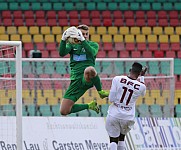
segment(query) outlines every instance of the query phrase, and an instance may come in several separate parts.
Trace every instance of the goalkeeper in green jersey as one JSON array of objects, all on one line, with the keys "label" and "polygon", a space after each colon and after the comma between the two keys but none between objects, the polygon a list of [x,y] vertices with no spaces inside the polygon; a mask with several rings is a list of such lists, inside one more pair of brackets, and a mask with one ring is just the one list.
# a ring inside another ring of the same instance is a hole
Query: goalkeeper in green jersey
[{"label": "goalkeeper in green jersey", "polygon": [[[66,115],[87,109],[91,109],[99,113],[99,108],[94,100],[87,104],[75,104],[76,101],[90,88],[94,86],[95,86],[101,98],[103,98],[108,97],[109,93],[103,90],[102,91],[102,87],[100,79],[94,67],[95,66],[95,62],[96,56],[98,52],[99,46],[96,42],[90,41],[89,40],[89,27],[86,25],[80,25],[76,28],[77,27],[71,27],[69,28],[63,33],[61,43],[60,41],[59,54],[62,57],[68,54],[70,54],[70,61],[71,75],[70,77],[71,81],[69,86],[65,94],[61,103],[61,106],[60,111],[61,115]],[[69,37],[74,38],[76,38],[77,42],[78,43],[70,43],[66,42]]]}]

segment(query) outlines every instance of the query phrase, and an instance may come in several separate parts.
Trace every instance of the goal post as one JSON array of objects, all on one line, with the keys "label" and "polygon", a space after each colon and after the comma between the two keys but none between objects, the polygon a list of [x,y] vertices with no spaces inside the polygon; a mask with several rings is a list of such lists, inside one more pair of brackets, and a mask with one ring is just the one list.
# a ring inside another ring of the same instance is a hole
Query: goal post
[{"label": "goal post", "polygon": [[[4,68],[0,68],[1,70],[5,70],[0,74],[0,82],[7,81],[11,82],[12,80],[12,83],[9,83],[9,85],[3,87],[9,89],[7,88],[14,89],[15,91],[15,97],[13,97],[12,98],[13,94],[11,96],[12,102],[14,99],[15,101],[15,105],[16,125],[15,129],[16,139],[16,143],[17,149],[22,150],[22,42],[20,41],[0,41],[0,62]],[[15,71],[15,72],[11,72],[10,68],[10,66],[8,66],[9,62],[14,62],[15,66],[14,67],[16,68],[11,68],[11,69]],[[7,116],[6,115],[7,122],[8,124],[8,120],[10,118]],[[13,80],[15,80],[15,86],[13,83]],[[14,74],[14,77],[11,76],[12,73]],[[3,133],[3,131],[0,131],[0,133],[4,134]],[[7,66],[8,70],[6,72],[6,68]],[[9,74],[10,76],[6,76],[6,74]],[[5,130],[9,130],[7,124],[7,129]],[[1,100],[3,101],[3,96]],[[11,110],[6,110],[9,111],[13,111]],[[14,140],[10,141],[13,142],[13,141]],[[14,59],[13,57],[14,55]]]}]

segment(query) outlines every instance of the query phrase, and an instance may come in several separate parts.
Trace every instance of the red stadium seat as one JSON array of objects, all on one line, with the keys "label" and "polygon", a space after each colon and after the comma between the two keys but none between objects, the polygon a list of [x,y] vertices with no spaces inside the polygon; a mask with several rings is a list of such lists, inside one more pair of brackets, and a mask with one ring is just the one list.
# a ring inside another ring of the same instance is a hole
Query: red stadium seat
[{"label": "red stadium seat", "polygon": [[118,56],[118,55],[117,51],[108,51],[108,57],[111,58],[117,58]]},{"label": "red stadium seat", "polygon": [[157,12],[158,19],[167,19],[167,12],[162,10]]},{"label": "red stadium seat", "polygon": [[48,26],[57,26],[57,23],[55,18],[53,19],[49,19],[47,20]]},{"label": "red stadium seat", "polygon": [[92,26],[101,26],[101,20],[97,18],[92,18]]},{"label": "red stadium seat", "polygon": [[28,11],[24,11],[24,18],[27,19],[33,19],[34,17],[34,12],[30,10]]},{"label": "red stadium seat", "polygon": [[103,26],[107,26],[106,27],[112,26],[112,19],[111,18],[109,19],[103,19]]},{"label": "red stadium seat", "polygon": [[104,51],[98,51],[97,58],[106,58],[106,52]]},{"label": "red stadium seat", "polygon": [[13,11],[13,17],[16,18],[22,19],[23,18],[22,11],[18,10],[19,11]]},{"label": "red stadium seat", "polygon": [[91,11],[90,12],[90,16],[92,19],[95,18],[99,18],[99,20],[101,15],[100,12],[101,11],[95,10]]},{"label": "red stadium seat", "polygon": [[170,19],[170,26],[176,27],[181,25],[180,24],[179,19]]},{"label": "red stadium seat", "polygon": [[148,43],[148,50],[151,51],[157,51],[158,49],[158,44],[156,43]]},{"label": "red stadium seat", "polygon": [[115,50],[120,51],[125,50],[124,43],[121,42],[121,43],[116,42],[115,45]]},{"label": "red stadium seat", "polygon": [[46,26],[46,22],[45,18],[39,18],[41,19],[37,19],[36,22],[37,26]]},{"label": "red stadium seat", "polygon": [[122,14],[123,16],[122,11],[118,10],[114,10],[116,11],[113,11],[113,15],[114,19],[122,19],[123,17],[122,18]]},{"label": "red stadium seat", "polygon": [[22,51],[22,57],[24,58],[28,57],[26,55],[26,51]]},{"label": "red stadium seat", "polygon": [[134,12],[129,10],[128,11],[124,11],[124,18],[127,19],[134,19]]},{"label": "red stadium seat", "polygon": [[106,51],[112,51],[113,49],[112,42],[109,43],[105,42],[103,44],[103,50]]},{"label": "red stadium seat", "polygon": [[123,19],[114,19],[114,26],[121,27],[119,26],[124,26],[124,23]]},{"label": "red stadium seat", "polygon": [[145,17],[145,12],[143,11],[136,11],[136,19],[144,19]]},{"label": "red stadium seat", "polygon": [[128,51],[134,51],[135,49],[135,43],[125,43],[125,49]]},{"label": "red stadium seat", "polygon": [[19,17],[18,19],[14,19],[14,26],[24,26],[24,22],[22,18],[20,19]]},{"label": "red stadium seat", "polygon": [[53,58],[60,58],[59,53],[57,50],[52,51],[54,50],[50,51],[50,57]]},{"label": "red stadium seat", "polygon": [[42,58],[49,58],[49,52],[45,50],[40,52],[42,53]]},{"label": "red stadium seat", "polygon": [[164,27],[169,26],[168,21],[167,19],[159,19],[158,21],[158,25]]},{"label": "red stadium seat", "polygon": [[172,51],[180,51],[181,50],[180,47],[180,43],[171,43],[171,45],[170,46]]},{"label": "red stadium seat", "polygon": [[147,19],[147,26],[153,27],[158,25],[157,24],[156,19]]},{"label": "red stadium seat", "polygon": [[143,57],[144,58],[152,58],[152,52],[150,51],[143,51],[143,55],[142,53]]},{"label": "red stadium seat", "polygon": [[129,52],[127,51],[120,51],[119,57],[122,58],[129,58],[130,56],[129,57]]},{"label": "red stadium seat", "polygon": [[88,18],[82,18],[84,19],[80,19],[81,24],[85,24],[89,26],[91,25],[90,19]]},{"label": "red stadium seat", "polygon": [[166,57],[169,58],[176,58],[175,51],[166,51]]},{"label": "red stadium seat", "polygon": [[34,49],[34,47],[33,43],[24,43],[23,46],[24,51],[29,51]]},{"label": "red stadium seat", "polygon": [[163,51],[167,51],[171,48],[169,48],[169,43],[160,43],[160,50]]},{"label": "red stadium seat", "polygon": [[58,19],[67,19],[67,12],[65,11],[58,11]]},{"label": "red stadium seat", "polygon": [[177,54],[177,58],[181,58],[181,51],[178,51]]},{"label": "red stadium seat", "polygon": [[148,19],[156,19],[156,11],[146,11],[147,20]]},{"label": "red stadium seat", "polygon": [[172,10],[174,11],[168,11],[169,18],[172,19],[178,19],[179,18],[178,15],[178,11]]},{"label": "red stadium seat", "polygon": [[4,18],[10,18],[11,19],[12,18],[11,13],[11,11],[5,10],[6,11],[2,11],[1,17]]},{"label": "red stadium seat", "polygon": [[126,19],[126,26],[130,27],[135,26],[135,20],[133,19]]},{"label": "red stadium seat", "polygon": [[35,21],[32,17],[32,19],[26,19],[25,22],[26,26],[29,26],[27,27],[31,26],[35,26]]},{"label": "red stadium seat", "polygon": [[139,51],[132,51],[131,54],[132,58],[140,58],[141,56],[141,52]]},{"label": "red stadium seat", "polygon": [[8,18],[4,18],[6,19],[3,19],[3,25],[6,26],[12,26],[12,19]]},{"label": "red stadium seat", "polygon": [[162,51],[155,51],[154,53],[154,57],[157,58],[163,58],[164,56],[164,52]]},{"label": "red stadium seat", "polygon": [[74,10],[70,11],[69,12],[69,19],[78,19],[78,11]]},{"label": "red stadium seat", "polygon": [[66,19],[61,19],[57,20],[59,21],[59,26],[68,26],[68,20]]},{"label": "red stadium seat", "polygon": [[146,26],[145,19],[136,19],[136,26],[137,26],[141,27]]},{"label": "red stadium seat", "polygon": [[147,48],[146,43],[137,43],[137,50],[139,51],[143,51],[147,50]]},{"label": "red stadium seat", "polygon": [[102,42],[98,42],[99,46],[99,51],[102,51],[103,50],[103,46]]},{"label": "red stadium seat", "polygon": [[70,22],[70,26],[75,26],[79,25],[79,20],[77,19],[70,19],[69,24]]},{"label": "red stadium seat", "polygon": [[89,11],[85,10],[81,10],[83,11],[80,11],[80,19],[85,19],[83,18],[88,19],[89,19],[90,15],[89,17]]},{"label": "red stadium seat", "polygon": [[44,42],[40,43],[36,43],[36,49],[42,51],[46,50],[45,49],[44,44]]},{"label": "red stadium seat", "polygon": [[46,19],[56,19],[56,11],[50,10],[52,11],[47,11],[46,17],[48,18]]},{"label": "red stadium seat", "polygon": [[45,18],[45,11],[39,10],[35,12],[36,18],[36,19],[39,18],[37,19],[41,18]]},{"label": "red stadium seat", "polygon": [[54,51],[58,48],[56,48],[56,43],[47,43],[46,48],[48,51]]},{"label": "red stadium seat", "polygon": [[102,18],[105,19],[106,18],[111,19],[111,11],[107,10],[103,10],[105,11],[102,11]]}]

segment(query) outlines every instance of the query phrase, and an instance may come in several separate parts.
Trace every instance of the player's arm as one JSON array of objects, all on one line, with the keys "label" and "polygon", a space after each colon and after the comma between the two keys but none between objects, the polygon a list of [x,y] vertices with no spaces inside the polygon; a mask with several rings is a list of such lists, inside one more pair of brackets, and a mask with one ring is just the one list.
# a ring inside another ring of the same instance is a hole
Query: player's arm
[{"label": "player's arm", "polygon": [[114,102],[116,99],[116,97],[117,93],[116,95],[117,91],[116,93],[117,89],[117,85],[116,87],[117,83],[117,80],[115,76],[112,81],[112,83],[109,95],[109,100],[110,102]]},{"label": "player's arm", "polygon": [[71,49],[71,44],[68,43],[67,45],[66,41],[62,40],[61,40],[59,48],[59,55],[63,57],[64,56],[68,54],[71,50],[72,48]]}]

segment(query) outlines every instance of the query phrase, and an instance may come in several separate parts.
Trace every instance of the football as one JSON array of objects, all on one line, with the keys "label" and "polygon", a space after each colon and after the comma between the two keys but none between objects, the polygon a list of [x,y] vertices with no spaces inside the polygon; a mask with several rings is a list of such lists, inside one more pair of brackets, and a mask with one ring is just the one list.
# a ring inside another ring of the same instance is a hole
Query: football
[{"label": "football", "polygon": [[69,37],[67,40],[68,43],[72,44],[76,44],[80,42],[77,38],[75,38]]}]

